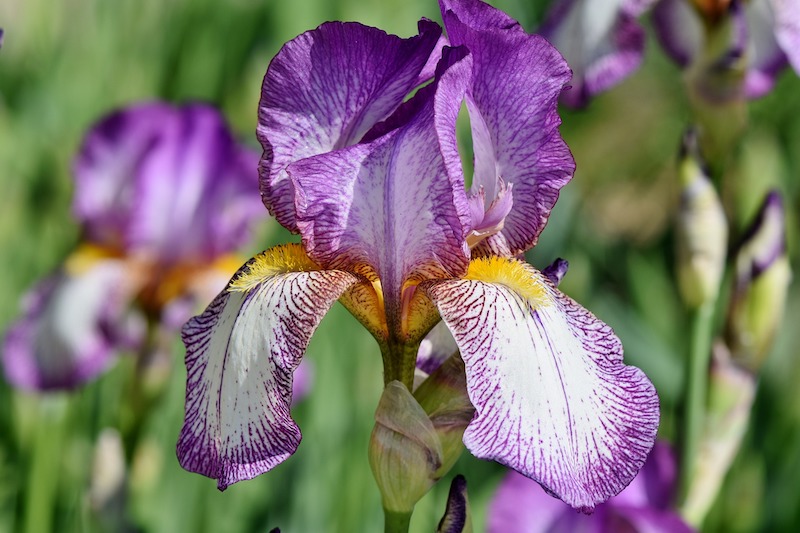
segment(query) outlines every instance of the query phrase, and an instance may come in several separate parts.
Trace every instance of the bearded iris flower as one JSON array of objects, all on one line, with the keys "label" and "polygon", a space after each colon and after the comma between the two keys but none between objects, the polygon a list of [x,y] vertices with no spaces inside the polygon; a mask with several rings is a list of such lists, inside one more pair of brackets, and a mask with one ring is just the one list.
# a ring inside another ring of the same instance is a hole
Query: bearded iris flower
[{"label": "bearded iris flower", "polygon": [[179,108],[163,103],[146,103],[119,110],[101,120],[87,134],[74,163],[75,192],[72,211],[82,226],[82,241],[55,273],[38,284],[24,299],[24,317],[10,327],[3,344],[3,362],[7,379],[15,386],[33,390],[71,388],[90,380],[106,369],[120,351],[145,349],[148,324],[154,324],[164,331],[174,331],[189,317],[198,301],[208,301],[225,283],[239,262],[229,254],[246,241],[251,222],[263,212],[253,197],[257,189],[256,154],[235,141],[220,114],[208,105],[194,104]]},{"label": "bearded iris flower", "polygon": [[713,27],[730,16],[733,26],[731,48],[735,55],[729,59],[734,61],[744,55],[747,61],[743,85],[744,95],[748,98],[759,98],[772,90],[777,76],[787,65],[791,65],[795,72],[800,73],[800,6],[795,2],[788,0],[660,0],[653,11],[656,34],[668,55],[683,68],[688,66],[702,53],[707,26]]},{"label": "bearded iris flower", "polygon": [[[424,336],[441,318],[452,333],[465,364],[468,394],[477,412],[462,439],[473,455],[499,461],[532,478],[572,506],[587,510],[621,490],[635,476],[652,446],[658,422],[658,397],[642,371],[622,364],[622,347],[610,328],[557,289],[548,278],[516,257],[534,246],[562,187],[572,178],[574,161],[558,130],[557,100],[571,74],[561,55],[541,37],[529,35],[506,14],[476,0],[442,0],[446,40],[436,24],[422,19],[418,34],[406,40],[360,24],[329,22],[288,42],[271,63],[264,79],[257,133],[265,151],[260,166],[262,199],[281,224],[302,236],[302,242],[269,249],[245,264],[203,313],[189,321],[183,329],[188,374],[185,421],[177,446],[182,467],[218,480],[219,489],[270,470],[295,453],[301,434],[289,411],[293,376],[316,326],[337,299],[374,335],[383,353],[385,382],[399,381],[412,390],[417,353]],[[475,158],[473,184],[467,192],[456,141],[456,119],[463,101],[469,110]]]}]

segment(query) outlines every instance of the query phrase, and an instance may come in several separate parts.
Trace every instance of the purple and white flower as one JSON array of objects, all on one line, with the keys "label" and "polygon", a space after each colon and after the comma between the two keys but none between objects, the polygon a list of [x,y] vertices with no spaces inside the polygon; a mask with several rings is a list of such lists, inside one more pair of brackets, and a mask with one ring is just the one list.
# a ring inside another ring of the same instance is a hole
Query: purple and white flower
[{"label": "purple and white flower", "polygon": [[512,471],[508,473],[501,483],[490,505],[487,529],[488,533],[571,533],[577,531],[591,533],[641,532],[656,533],[688,533],[693,530],[671,509],[676,487],[677,469],[671,449],[666,444],[656,444],[641,471],[626,489],[603,504],[597,506],[591,516],[576,513],[572,508],[554,499],[530,480]]},{"label": "purple and white flower", "polygon": [[561,97],[562,103],[574,107],[585,106],[591,97],[612,87],[634,72],[641,63],[646,39],[644,30],[636,21],[656,0],[557,0],[538,32],[549,40],[564,56],[573,71],[572,87],[564,91]]},{"label": "purple and white flower", "polygon": [[218,110],[198,103],[179,108],[163,103],[145,103],[120,110],[105,117],[88,132],[74,162],[75,192],[72,211],[82,226],[83,240],[58,270],[35,287],[24,299],[24,317],[9,328],[4,342],[3,361],[7,378],[14,386],[35,390],[73,387],[91,379],[103,371],[120,351],[142,348],[148,323],[160,323],[173,330],[191,315],[198,301],[208,301],[221,289],[239,261],[229,255],[248,240],[250,222],[263,215],[257,197],[256,154],[235,141]]},{"label": "purple and white flower", "polygon": [[[562,56],[543,38],[528,34],[508,15],[476,0],[442,0],[441,5],[449,46],[440,46],[441,28],[427,20],[420,21],[419,34],[406,40],[360,24],[329,22],[288,42],[273,60],[264,79],[257,134],[265,150],[260,166],[262,199],[285,228],[301,233],[302,243],[269,249],[246,263],[204,313],[190,320],[183,330],[188,374],[185,422],[177,446],[182,467],[218,480],[219,489],[272,469],[294,453],[302,436],[289,411],[293,374],[317,325],[336,300],[340,300],[374,335],[383,353],[385,381],[398,380],[411,390],[419,342],[442,317],[465,361],[468,394],[477,412],[462,440],[474,455],[500,461],[528,476],[574,507],[588,510],[623,489],[636,475],[653,444],[659,416],[657,394],[641,370],[623,365],[621,344],[609,327],[559,291],[548,277],[514,257],[534,246],[560,191],[573,175],[574,161],[558,130],[557,100],[571,74]],[[472,189],[467,192],[456,140],[456,118],[464,99],[470,114],[475,160]]]},{"label": "purple and white flower", "polygon": [[743,93],[748,98],[758,98],[772,90],[778,75],[788,64],[800,75],[800,4],[791,0],[659,0],[653,12],[656,34],[668,55],[682,67],[687,67],[700,56],[707,45],[708,27],[712,28],[721,24],[730,16],[735,29],[731,33],[730,49],[736,57],[744,55],[746,59],[746,70],[743,83]]}]

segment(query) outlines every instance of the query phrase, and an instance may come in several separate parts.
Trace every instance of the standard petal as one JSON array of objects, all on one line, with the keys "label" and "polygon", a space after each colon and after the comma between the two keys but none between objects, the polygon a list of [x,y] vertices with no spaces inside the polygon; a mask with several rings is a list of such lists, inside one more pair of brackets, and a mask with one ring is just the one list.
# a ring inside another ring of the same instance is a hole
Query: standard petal
[{"label": "standard petal", "polygon": [[530,477],[573,507],[586,511],[619,492],[635,477],[653,445],[659,417],[658,397],[649,379],[637,368],[623,365],[621,344],[610,328],[555,288],[543,275],[520,261],[492,258],[473,261],[466,279],[423,284],[455,337],[465,363],[469,395],[477,413],[464,435],[464,443],[475,456],[498,461]]},{"label": "standard petal", "polygon": [[130,224],[129,243],[133,248],[154,254],[163,263],[192,260],[209,260],[241,246],[249,236],[247,227],[256,217],[264,215],[257,193],[257,157],[237,144],[220,113],[215,108],[201,104],[195,104],[173,110],[175,120],[160,127],[158,137],[147,156],[141,160],[137,178],[137,197]]},{"label": "standard petal", "polygon": [[419,35],[405,39],[356,23],[330,22],[303,34],[285,44],[270,64],[263,82],[257,135],[264,149],[260,167],[262,197],[265,205],[281,224],[291,231],[297,232],[293,185],[286,172],[286,167],[292,162],[357,143],[372,126],[388,117],[416,85],[441,35],[439,27],[432,22],[422,21]]},{"label": "standard petal", "polygon": [[179,462],[185,469],[217,479],[221,490],[238,481],[252,478],[273,468],[294,453],[301,438],[299,429],[290,415],[293,386],[293,373],[300,363],[311,336],[324,315],[340,295],[357,280],[355,276],[341,271],[321,271],[306,258],[299,246],[291,245],[271,249],[253,259],[235,275],[229,287],[212,302],[204,313],[191,319],[184,327],[182,335],[186,348],[187,383],[185,420],[177,446]]},{"label": "standard petal", "polygon": [[455,122],[469,71],[469,58],[462,49],[446,48],[436,83],[421,90],[415,97],[424,99],[423,104],[411,106],[418,112],[402,126],[370,142],[302,160],[288,167],[296,189],[297,223],[310,257],[326,268],[357,269],[366,266],[380,279],[387,313],[387,322],[399,319],[401,292],[406,281],[457,276],[466,270],[469,255],[465,240],[470,215],[456,147]]},{"label": "standard petal", "polygon": [[589,98],[615,85],[637,69],[642,59],[645,41],[645,34],[625,0],[565,0],[558,2],[538,33],[546,38],[561,52],[573,71],[572,87],[562,94],[561,101],[575,108],[587,104]]},{"label": "standard petal", "polygon": [[73,202],[73,213],[83,224],[88,237],[95,243],[120,248],[126,243],[132,212],[138,202],[135,176],[142,160],[158,142],[160,129],[169,129],[176,120],[174,109],[163,103],[147,103],[114,112],[99,121],[87,134],[73,163],[73,172],[75,180],[75,192]]},{"label": "standard petal", "polygon": [[446,12],[451,11],[466,25],[475,30],[507,30],[524,32],[520,24],[515,20],[502,11],[482,1],[470,0],[439,0],[440,9],[443,17],[444,18]]},{"label": "standard petal", "polygon": [[67,389],[76,387],[92,379],[105,370],[113,360],[117,350],[135,344],[134,339],[142,340],[144,336],[143,324],[126,315],[126,308],[132,295],[127,285],[127,271],[123,261],[107,258],[77,273],[64,269],[44,280],[27,295],[24,302],[24,317],[8,329],[3,345],[3,362],[7,379],[14,386],[29,390]]},{"label": "standard petal", "polygon": [[575,166],[570,151],[559,133],[560,119],[557,112],[557,98],[571,77],[569,67],[556,49],[540,36],[529,35],[522,31],[477,30],[461,20],[458,13],[447,11],[443,19],[452,45],[466,45],[473,57],[472,81],[466,94],[471,124],[475,157],[474,192],[483,186],[487,211],[498,196],[499,178],[513,187],[513,205],[505,219],[501,235],[506,239],[512,254],[516,255],[534,246],[562,187],[571,179]]},{"label": "standard petal", "polygon": [[219,112],[208,105],[194,104],[179,108],[161,103],[147,103],[115,112],[99,122],[87,135],[74,164],[76,191],[73,209],[92,242],[118,249],[134,250],[158,259],[162,264],[182,260],[207,260],[241,246],[249,238],[248,229],[254,219],[265,215],[258,199],[257,154],[237,144]]}]

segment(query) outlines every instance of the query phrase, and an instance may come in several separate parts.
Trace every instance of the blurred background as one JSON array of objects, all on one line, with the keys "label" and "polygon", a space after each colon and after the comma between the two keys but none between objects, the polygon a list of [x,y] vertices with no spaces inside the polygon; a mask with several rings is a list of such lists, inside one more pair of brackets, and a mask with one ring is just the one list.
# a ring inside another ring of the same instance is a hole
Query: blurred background
[{"label": "blurred background", "polygon": [[[290,2],[259,0],[141,2],[130,0],[13,0],[0,3],[0,26],[5,30],[0,66],[0,330],[20,315],[20,296],[58,265],[79,240],[79,227],[71,217],[71,161],[86,129],[99,117],[117,107],[143,100],[204,101],[218,105],[241,140],[256,147],[255,131],[261,82],[269,61],[285,41],[328,20],[355,20],[404,36],[414,35],[419,17],[441,20],[434,0],[297,0]],[[373,338],[338,304],[318,328],[307,353],[315,375],[310,393],[293,411],[305,437],[297,453],[273,472],[218,492],[214,481],[181,470],[173,450],[182,423],[185,374],[182,345],[176,336],[169,384],[147,416],[137,447],[129,453],[129,487],[119,508],[110,514],[94,513],[89,487],[114,467],[114,460],[94,465],[98,441],[108,428],[119,429],[131,411],[126,397],[135,363],[124,357],[103,377],[72,393],[19,393],[0,380],[0,531],[251,531],[376,531],[383,522],[380,499],[367,462],[367,446],[381,387],[381,357]],[[663,413],[660,437],[676,439],[676,409],[682,391],[688,324],[674,281],[673,222],[678,192],[674,169],[679,142],[690,115],[679,71],[660,51],[645,16],[649,37],[643,67],[619,86],[593,100],[586,110],[563,110],[562,132],[578,161],[575,179],[565,188],[539,244],[527,257],[541,269],[558,256],[570,260],[570,270],[561,288],[613,327],[625,345],[626,362],[643,368],[660,392]],[[788,531],[800,528],[800,331],[795,324],[800,311],[800,289],[792,284],[785,321],[761,377],[750,429],[704,528],[708,531]],[[726,198],[747,221],[768,188],[783,190],[789,213],[789,254],[797,271],[797,214],[800,181],[800,79],[787,69],[771,94],[751,104],[750,126],[738,160],[742,180],[750,194]],[[466,475],[477,531],[483,530],[487,503],[503,474],[503,467],[464,454],[452,472]],[[418,504],[411,530],[431,531],[443,512],[449,483],[443,481]],[[256,237],[242,257],[293,239],[265,211]],[[501,0],[493,2],[533,30],[540,21],[548,2]]]}]

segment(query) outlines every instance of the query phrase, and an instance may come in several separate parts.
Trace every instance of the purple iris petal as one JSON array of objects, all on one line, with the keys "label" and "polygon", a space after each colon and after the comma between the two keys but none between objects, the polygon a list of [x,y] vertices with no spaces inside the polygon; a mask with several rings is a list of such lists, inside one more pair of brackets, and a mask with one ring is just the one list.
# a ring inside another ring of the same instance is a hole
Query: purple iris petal
[{"label": "purple iris petal", "polygon": [[144,339],[143,324],[125,313],[132,295],[125,282],[128,277],[124,263],[118,260],[106,260],[94,264],[84,272],[74,273],[62,271],[41,281],[23,300],[24,316],[11,326],[6,335],[3,346],[3,363],[8,381],[14,386],[29,390],[43,390],[73,388],[97,376],[111,363],[119,345],[133,347]]},{"label": "purple iris petal", "polygon": [[280,264],[281,248],[258,257],[241,269],[234,279],[244,274],[250,266],[264,275],[258,275],[254,285],[242,290],[226,289],[208,307],[204,313],[191,319],[183,328],[182,335],[186,348],[187,381],[185,419],[177,447],[178,459],[183,468],[216,479],[221,490],[238,481],[250,479],[275,467],[294,453],[300,441],[300,431],[290,414],[293,391],[293,373],[297,369],[311,336],[327,310],[346,289],[358,280],[350,274],[339,271],[276,271]]},{"label": "purple iris petal", "polygon": [[519,261],[492,258],[473,262],[466,279],[425,283],[422,287],[430,295],[457,342],[466,369],[467,389],[476,414],[464,433],[464,444],[477,457],[496,460],[536,480],[550,492],[576,508],[589,511],[596,505],[619,493],[636,476],[653,444],[659,417],[658,399],[653,386],[639,369],[623,365],[621,344],[610,328],[555,288],[543,275]]},{"label": "purple iris petal", "polygon": [[575,531],[605,533],[614,533],[622,531],[634,531],[658,533],[681,533],[693,531],[670,507],[675,485],[675,459],[669,447],[663,444],[657,444],[639,474],[627,488],[604,504],[598,505],[592,515],[583,515],[549,495],[531,480],[513,471],[509,472],[501,483],[490,505],[487,532],[492,533],[571,533]]},{"label": "purple iris petal", "polygon": [[420,34],[406,40],[377,29],[354,23],[331,22],[303,34],[286,44],[272,61],[264,79],[259,110],[258,137],[264,149],[260,167],[262,196],[264,203],[281,224],[291,231],[298,231],[295,220],[294,189],[286,171],[287,165],[300,159],[356,144],[372,126],[388,117],[418,83],[423,72],[430,73],[429,61],[439,41],[441,30],[435,23],[422,20],[419,26]]},{"label": "purple iris petal", "polygon": [[648,2],[612,0],[559,0],[555,5],[548,18],[539,30],[540,34],[548,39],[564,56],[573,71],[572,87],[564,92],[561,97],[563,103],[575,107],[586,105],[590,97],[608,89],[636,70],[641,62],[645,43],[645,33],[635,19],[648,7]]},{"label": "purple iris petal", "polygon": [[297,223],[309,256],[323,267],[351,270],[367,266],[381,279],[388,314],[399,312],[401,286],[411,278],[458,276],[465,271],[469,256],[464,241],[469,222],[469,210],[456,147],[455,122],[469,73],[470,59],[462,49],[445,48],[436,83],[419,91],[414,97],[416,114],[402,126],[373,141],[302,160],[288,167],[297,193]]},{"label": "purple iris petal", "polygon": [[500,234],[506,239],[511,253],[515,255],[534,246],[558,197],[559,191],[571,178],[575,167],[571,153],[559,133],[560,119],[557,112],[557,99],[570,77],[569,67],[558,52],[543,38],[517,30],[486,30],[484,25],[475,23],[467,7],[479,2],[449,2],[443,17],[451,44],[467,46],[473,58],[473,73],[467,96],[475,155],[475,173],[473,181],[473,192],[483,186],[487,211],[498,196],[499,179],[513,187],[514,201]]},{"label": "purple iris petal", "polygon": [[74,164],[76,187],[73,210],[76,216],[84,225],[87,239],[102,246],[145,253],[163,264],[180,261],[207,260],[234,249],[246,241],[248,224],[263,212],[257,200],[256,155],[236,143],[218,111],[207,105],[195,104],[179,108],[160,103],[148,103],[121,110],[105,118],[88,133]]}]

